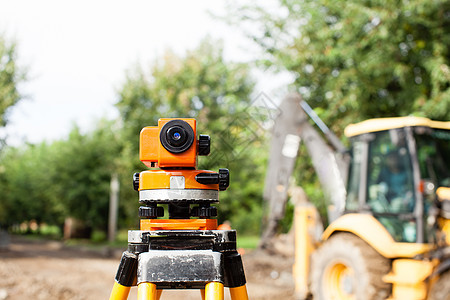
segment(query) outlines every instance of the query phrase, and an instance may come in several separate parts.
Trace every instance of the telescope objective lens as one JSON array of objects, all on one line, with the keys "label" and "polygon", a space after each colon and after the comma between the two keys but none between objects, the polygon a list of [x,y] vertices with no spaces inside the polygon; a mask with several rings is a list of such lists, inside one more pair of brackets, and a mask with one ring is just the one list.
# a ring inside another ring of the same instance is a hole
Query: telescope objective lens
[{"label": "telescope objective lens", "polygon": [[162,129],[160,137],[161,143],[165,149],[172,153],[181,153],[185,151],[190,148],[193,143],[195,138],[193,130],[191,126],[187,122],[180,120],[172,120],[165,124]]}]

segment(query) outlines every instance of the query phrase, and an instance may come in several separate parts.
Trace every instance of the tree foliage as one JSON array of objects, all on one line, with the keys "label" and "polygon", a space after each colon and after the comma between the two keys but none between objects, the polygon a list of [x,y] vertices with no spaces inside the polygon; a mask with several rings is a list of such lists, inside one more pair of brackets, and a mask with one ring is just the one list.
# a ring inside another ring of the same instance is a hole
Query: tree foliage
[{"label": "tree foliage", "polygon": [[55,173],[52,163],[51,147],[44,143],[37,145],[29,145],[20,149],[10,147],[5,149],[1,154],[0,179],[1,198],[0,205],[0,222],[4,225],[9,225],[16,224],[34,219],[39,223],[45,222],[54,223],[61,222],[62,205],[54,193],[55,189],[52,180],[54,177]]},{"label": "tree foliage", "polygon": [[18,85],[25,79],[25,72],[17,64],[17,55],[16,44],[8,41],[0,35],[0,126],[5,126],[7,121],[7,116],[8,108],[16,104],[22,97],[18,89]]},{"label": "tree foliage", "polygon": [[450,1],[429,1],[425,0],[397,1],[377,0],[373,1],[299,0],[279,0],[277,10],[264,9],[256,5],[231,8],[232,19],[242,26],[247,23],[253,29],[247,33],[264,51],[264,58],[259,61],[267,66],[275,65],[292,72],[296,77],[293,85],[319,114],[335,131],[342,132],[344,125],[369,118],[413,115],[424,116],[439,120],[450,120],[450,54],[448,46],[450,42]]},{"label": "tree foliage", "polygon": [[44,223],[62,226],[66,217],[73,217],[79,220],[83,220],[88,228],[106,230],[108,217],[109,187],[110,178],[116,167],[115,160],[120,152],[120,144],[114,136],[111,122],[104,121],[99,123],[97,129],[92,132],[83,135],[76,126],[71,132],[68,138],[49,144],[45,142],[35,145],[30,144],[19,148],[8,147],[1,153],[0,162],[0,190],[2,191],[0,205],[0,222],[8,226],[34,220],[39,224]]},{"label": "tree foliage", "polygon": [[115,162],[120,152],[120,143],[112,130],[114,124],[110,121],[101,121],[95,131],[83,135],[77,127],[72,130],[69,136],[66,140],[58,141],[52,144],[54,156],[52,158],[55,175],[52,182],[54,188],[54,192],[64,208],[64,215],[76,218],[80,220],[84,220],[86,226],[95,229],[106,230],[107,226],[109,202],[110,184],[111,176],[116,170],[117,166]]},{"label": "tree foliage", "polygon": [[[26,184],[26,180],[32,180],[36,179],[34,172],[24,173],[24,179],[20,182],[25,183],[19,186],[14,186],[16,178],[11,178],[7,176],[6,167],[18,170],[24,162],[16,159],[21,157],[25,153],[18,153],[10,150],[6,153],[2,153],[2,159],[6,165],[0,165],[0,184],[10,183],[7,189],[2,190],[3,198],[0,202],[0,225],[9,224],[15,217],[19,218],[26,210],[33,214],[33,202],[31,205],[24,207],[20,210],[20,206],[27,201],[26,198],[21,198],[25,194],[21,188],[29,188],[38,193],[45,193],[45,191],[38,191],[37,182]],[[25,72],[17,66],[17,53],[15,43],[10,42],[0,35],[0,126],[5,126],[7,122],[7,117],[8,109],[19,101],[23,97],[18,90],[18,86],[25,78]],[[1,149],[4,145],[4,140],[0,137]],[[40,155],[40,149],[34,149],[36,155]]]}]

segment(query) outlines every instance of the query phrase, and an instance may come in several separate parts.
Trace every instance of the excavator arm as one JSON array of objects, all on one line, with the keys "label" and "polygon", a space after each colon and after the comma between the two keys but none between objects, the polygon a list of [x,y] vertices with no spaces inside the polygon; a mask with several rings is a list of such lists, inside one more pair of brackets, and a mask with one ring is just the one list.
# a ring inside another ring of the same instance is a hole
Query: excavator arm
[{"label": "excavator arm", "polygon": [[[346,194],[346,181],[348,165],[348,160],[345,148],[336,137],[312,110],[299,94],[289,94],[282,102],[279,108],[280,112],[274,123],[268,167],[265,183],[264,198],[267,202],[269,211],[266,226],[262,235],[260,246],[264,248],[270,247],[270,241],[277,232],[279,221],[283,218],[288,197],[289,182],[293,172],[301,141],[305,144],[326,196],[330,200],[329,219],[334,220],[343,213]],[[309,122],[310,117],[317,124],[329,142],[328,144]]]}]

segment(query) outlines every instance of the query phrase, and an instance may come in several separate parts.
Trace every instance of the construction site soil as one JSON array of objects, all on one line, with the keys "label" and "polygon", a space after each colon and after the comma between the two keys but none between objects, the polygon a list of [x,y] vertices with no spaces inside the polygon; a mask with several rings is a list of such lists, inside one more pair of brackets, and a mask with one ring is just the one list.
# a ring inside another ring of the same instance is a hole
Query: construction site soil
[{"label": "construction site soil", "polygon": [[[108,299],[123,249],[116,249],[106,248],[92,250],[85,247],[66,246],[63,242],[55,241],[32,240],[12,236],[8,250],[0,251],[0,300],[33,299],[37,300],[44,299],[78,300],[85,299]],[[270,255],[261,251],[247,251],[243,256],[243,260],[247,278],[247,288],[250,299],[294,299],[294,283],[292,275],[292,269],[293,259],[278,255]],[[199,291],[193,290],[168,290],[163,292],[161,299],[201,299]],[[130,293],[129,299],[137,299],[137,288],[133,287]],[[225,299],[230,299],[229,293],[225,290]]]}]

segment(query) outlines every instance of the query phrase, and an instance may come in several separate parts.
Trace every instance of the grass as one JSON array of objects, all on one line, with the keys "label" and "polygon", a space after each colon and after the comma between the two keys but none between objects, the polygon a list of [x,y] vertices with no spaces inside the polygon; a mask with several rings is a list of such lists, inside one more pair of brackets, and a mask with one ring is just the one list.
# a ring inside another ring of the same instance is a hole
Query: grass
[{"label": "grass", "polygon": [[89,248],[101,248],[107,246],[117,248],[127,248],[128,242],[127,243],[128,237],[128,230],[118,230],[115,241],[111,242],[107,241],[106,233],[98,231],[92,232],[91,239],[70,239],[65,241],[65,244],[71,246],[85,246]]},{"label": "grass", "polygon": [[245,236],[239,235],[238,234],[237,241],[237,248],[252,249],[253,249],[257,248],[260,238],[259,236],[249,235],[250,236],[243,235]]}]

